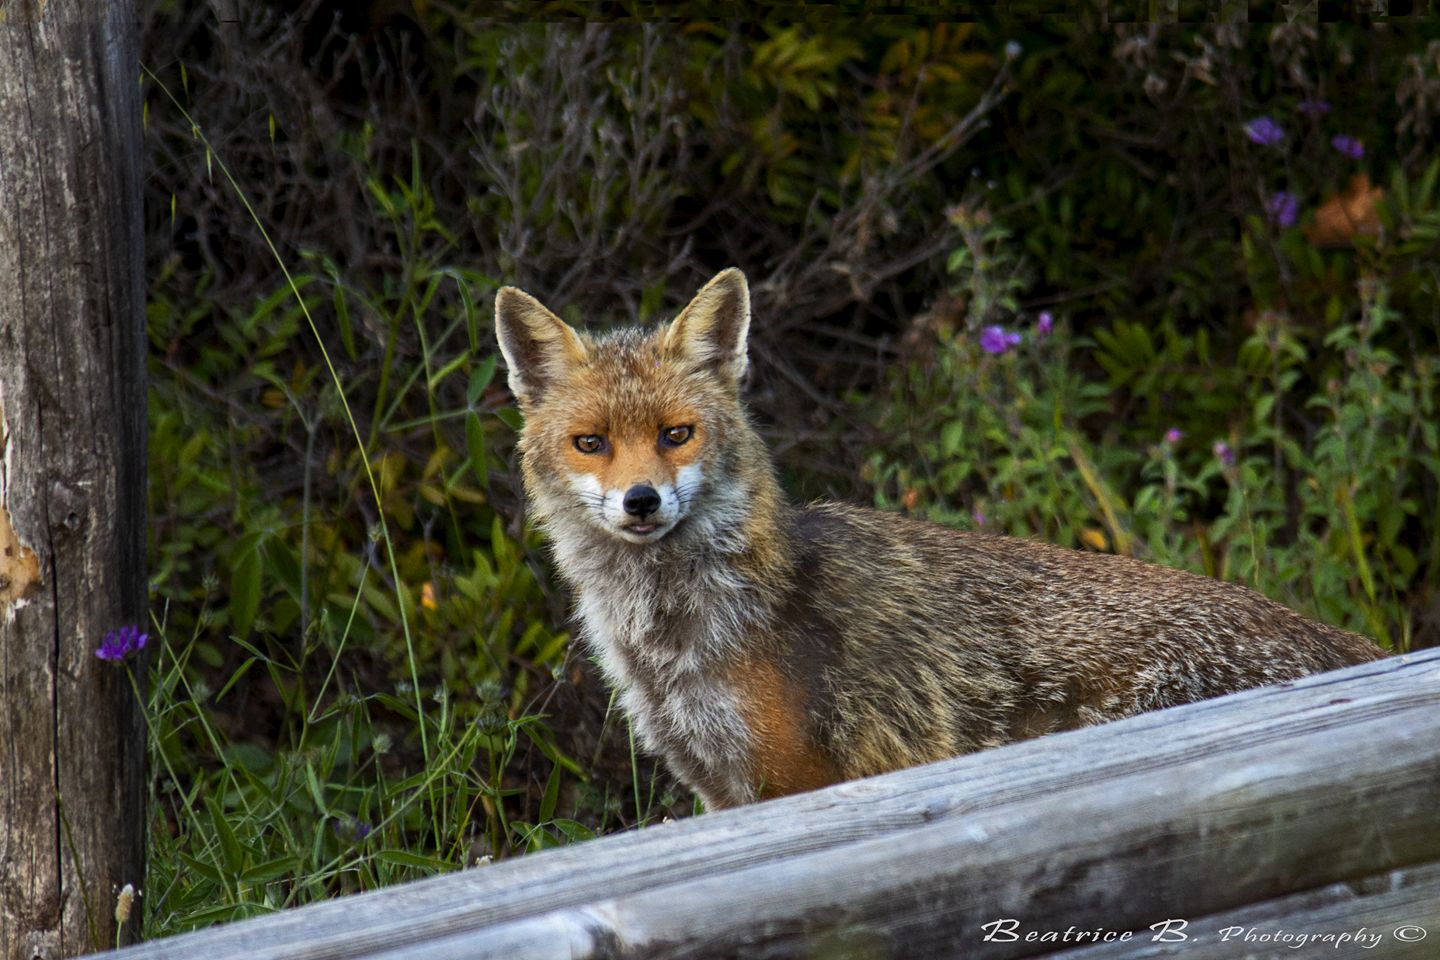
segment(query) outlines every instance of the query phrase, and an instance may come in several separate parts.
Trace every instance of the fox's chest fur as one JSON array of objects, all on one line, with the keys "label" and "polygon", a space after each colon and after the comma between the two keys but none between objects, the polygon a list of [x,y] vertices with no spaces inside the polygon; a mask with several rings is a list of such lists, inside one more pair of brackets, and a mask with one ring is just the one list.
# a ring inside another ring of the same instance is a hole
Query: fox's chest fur
[{"label": "fox's chest fur", "polygon": [[644,746],[660,755],[713,806],[729,806],[755,799],[750,733],[742,713],[742,692],[731,686],[731,670],[749,632],[762,626],[767,616],[753,588],[715,557],[644,555],[582,535],[576,539],[556,538],[558,566],[575,588],[583,636],[609,680],[618,689],[621,702]]}]

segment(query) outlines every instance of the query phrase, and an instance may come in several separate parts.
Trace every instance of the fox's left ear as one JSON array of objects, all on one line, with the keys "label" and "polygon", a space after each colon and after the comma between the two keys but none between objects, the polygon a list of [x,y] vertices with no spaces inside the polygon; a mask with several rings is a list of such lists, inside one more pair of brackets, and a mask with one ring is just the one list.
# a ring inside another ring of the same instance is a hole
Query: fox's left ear
[{"label": "fox's left ear", "polygon": [[747,367],[746,347],[750,317],[750,297],[745,275],[738,269],[733,267],[720,272],[706,284],[671,324],[665,335],[665,346],[691,360],[712,368],[730,381],[738,384]]}]

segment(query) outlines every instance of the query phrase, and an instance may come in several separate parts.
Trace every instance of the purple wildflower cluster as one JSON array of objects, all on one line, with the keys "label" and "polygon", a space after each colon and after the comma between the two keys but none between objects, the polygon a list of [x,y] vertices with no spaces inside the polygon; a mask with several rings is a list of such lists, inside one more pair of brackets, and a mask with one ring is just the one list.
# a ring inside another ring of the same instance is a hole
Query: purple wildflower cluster
[{"label": "purple wildflower cluster", "polygon": [[[1008,330],[1000,325],[991,325],[983,329],[980,336],[980,347],[987,353],[994,355],[1003,354],[1022,343],[1023,337],[1021,333]],[[1042,339],[1053,333],[1054,317],[1050,311],[1042,311],[1036,316],[1035,333],[1037,339]]]},{"label": "purple wildflower cluster", "polygon": [[1331,143],[1333,148],[1343,155],[1351,159],[1358,160],[1364,157],[1365,149],[1362,141],[1352,136],[1340,134],[1332,138]]},{"label": "purple wildflower cluster", "polygon": [[1285,135],[1283,128],[1271,118],[1267,116],[1260,116],[1249,122],[1244,128],[1246,135],[1250,141],[1258,145],[1267,146],[1276,146],[1283,142]]},{"label": "purple wildflower cluster", "polygon": [[1223,441],[1217,441],[1213,447],[1213,453],[1222,466],[1227,468],[1235,466],[1236,458],[1234,451],[1228,444]]},{"label": "purple wildflower cluster", "polygon": [[[1269,223],[1284,230],[1295,225],[1299,217],[1299,197],[1289,190],[1279,190],[1269,195],[1265,203],[1265,216]],[[1245,125],[1244,132],[1250,141],[1262,146],[1278,146],[1285,141],[1285,131],[1271,116],[1259,116]],[[1360,160],[1366,155],[1362,140],[1347,134],[1337,134],[1329,141],[1336,151],[1353,160]],[[1331,112],[1330,103],[1318,98],[1308,98],[1297,104],[1297,111],[1312,120],[1318,120]]]},{"label": "purple wildflower cluster", "polygon": [[1293,226],[1298,221],[1299,199],[1294,193],[1282,190],[1271,194],[1266,203],[1266,216],[1270,223],[1283,229]]},{"label": "purple wildflower cluster", "polygon": [[1165,444],[1172,446],[1176,445],[1184,438],[1184,433],[1178,428],[1172,427],[1165,432],[1164,437]]},{"label": "purple wildflower cluster", "polygon": [[112,662],[118,662],[143,649],[148,641],[148,634],[140,631],[138,626],[132,624],[123,626],[116,630],[106,634],[96,652],[98,658]]},{"label": "purple wildflower cluster", "polygon": [[1022,341],[1022,336],[1017,332],[1011,332],[999,325],[993,325],[985,328],[982,332],[980,338],[980,346],[987,354],[998,355],[1007,352],[1011,347],[1018,346]]}]

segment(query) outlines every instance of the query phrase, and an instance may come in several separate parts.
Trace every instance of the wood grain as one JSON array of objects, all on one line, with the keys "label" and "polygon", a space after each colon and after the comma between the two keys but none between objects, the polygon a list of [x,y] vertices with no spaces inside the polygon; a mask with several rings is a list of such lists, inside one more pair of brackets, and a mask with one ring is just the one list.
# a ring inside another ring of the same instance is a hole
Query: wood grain
[{"label": "wood grain", "polygon": [[132,0],[27,0],[0,4],[0,510],[0,552],[10,551],[0,598],[0,895],[0,958],[51,958],[115,943],[114,896],[119,884],[143,882],[145,737],[139,708],[126,675],[93,655],[103,635],[126,622],[145,624],[145,399],[139,68]]},{"label": "wood grain", "polygon": [[[1429,864],[1344,882],[1210,916],[1190,918],[1182,931],[1186,939],[1156,939],[1160,931],[1142,930],[1132,942],[1101,944],[1046,955],[1059,960],[1233,960],[1238,956],[1275,956],[1306,959],[1369,956],[1390,960],[1433,960],[1440,952],[1440,864]],[[1348,934],[1351,940],[1337,939]]]},{"label": "wood grain", "polygon": [[1054,945],[984,942],[982,923],[1008,916],[1029,927],[1142,929],[1165,917],[1206,918],[1311,890],[1440,861],[1440,758],[1440,652],[1387,660],[748,807],[683,821],[148,945],[124,953],[132,958],[509,957],[855,956],[1022,957],[1052,952]]}]

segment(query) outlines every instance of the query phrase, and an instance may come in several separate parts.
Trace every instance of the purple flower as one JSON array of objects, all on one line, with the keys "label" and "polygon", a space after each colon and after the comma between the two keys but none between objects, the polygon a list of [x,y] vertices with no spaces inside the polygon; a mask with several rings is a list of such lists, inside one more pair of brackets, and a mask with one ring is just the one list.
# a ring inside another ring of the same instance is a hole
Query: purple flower
[{"label": "purple flower", "polygon": [[1178,428],[1172,427],[1164,433],[1164,442],[1168,445],[1173,446],[1179,443],[1184,438],[1184,433]]},{"label": "purple flower", "polygon": [[1327,101],[1317,98],[1308,98],[1302,101],[1296,106],[1299,112],[1312,119],[1317,119],[1330,113],[1331,107]]},{"label": "purple flower", "polygon": [[986,521],[986,517],[982,510],[977,507],[972,511],[972,519],[977,526],[983,526]]},{"label": "purple flower", "polygon": [[1022,339],[1020,333],[1008,332],[1001,326],[993,325],[983,329],[980,339],[981,348],[987,353],[994,355],[1003,354],[1011,347],[1019,345]]},{"label": "purple flower", "polygon": [[1268,116],[1263,116],[1255,119],[1245,126],[1244,131],[1251,142],[1265,146],[1275,146],[1282,142],[1285,135],[1283,129]]},{"label": "purple flower", "polygon": [[1041,336],[1047,336],[1053,331],[1053,315],[1048,311],[1043,311],[1038,315],[1036,327],[1037,334]]},{"label": "purple flower", "polygon": [[1270,196],[1265,205],[1267,218],[1270,223],[1283,229],[1294,226],[1298,217],[1299,201],[1295,194],[1288,191],[1277,191]]},{"label": "purple flower", "polygon": [[1236,460],[1235,453],[1229,445],[1222,441],[1214,443],[1213,452],[1223,467],[1234,467]]},{"label": "purple flower", "polygon": [[368,836],[372,829],[371,825],[360,819],[349,815],[339,815],[331,818],[331,828],[335,835],[343,840],[359,841],[364,839]]},{"label": "purple flower", "polygon": [[1358,160],[1363,158],[1365,152],[1363,143],[1357,138],[1343,134],[1332,137],[1331,144],[1334,149],[1351,159]]},{"label": "purple flower", "polygon": [[148,634],[142,633],[136,625],[124,625],[117,630],[106,634],[96,652],[97,657],[105,661],[119,662],[131,654],[143,649],[148,641]]}]

